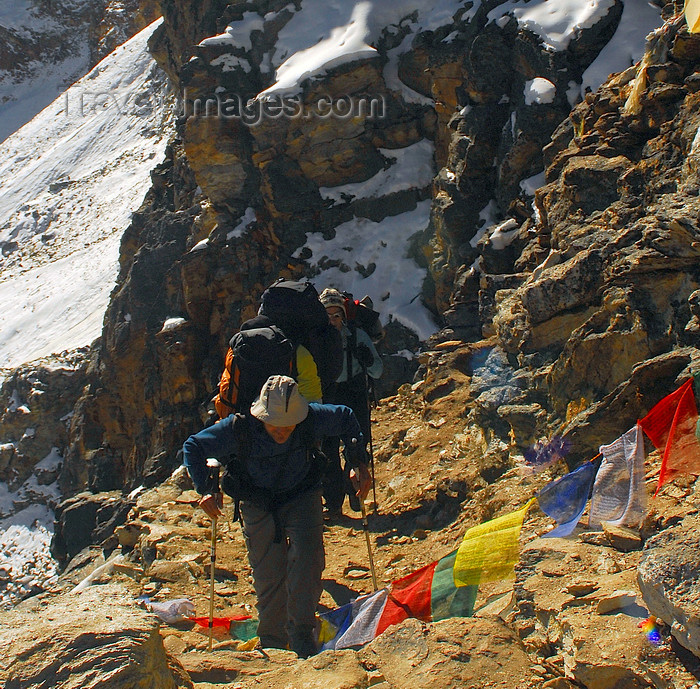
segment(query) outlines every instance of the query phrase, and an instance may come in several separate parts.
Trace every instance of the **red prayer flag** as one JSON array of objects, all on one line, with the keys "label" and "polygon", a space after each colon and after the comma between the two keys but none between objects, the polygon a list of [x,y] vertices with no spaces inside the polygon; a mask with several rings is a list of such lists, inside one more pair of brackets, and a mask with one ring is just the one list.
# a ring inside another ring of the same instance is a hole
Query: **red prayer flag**
[{"label": "red prayer flag", "polygon": [[[222,627],[229,630],[232,623],[251,619],[251,615],[233,615],[235,616],[223,617],[212,617],[212,627]],[[209,627],[209,616],[202,616],[200,617],[190,617],[188,619],[203,627]]]},{"label": "red prayer flag", "polygon": [[391,583],[386,604],[379,620],[375,635],[379,635],[390,626],[410,617],[426,621],[431,621],[431,595],[433,575],[437,562],[434,562],[402,578]]},{"label": "red prayer flag", "polygon": [[689,379],[676,390],[657,403],[639,424],[657,449],[664,449],[656,495],[663,484],[678,473],[700,474],[700,443],[696,435],[698,415],[693,388],[693,379]]}]

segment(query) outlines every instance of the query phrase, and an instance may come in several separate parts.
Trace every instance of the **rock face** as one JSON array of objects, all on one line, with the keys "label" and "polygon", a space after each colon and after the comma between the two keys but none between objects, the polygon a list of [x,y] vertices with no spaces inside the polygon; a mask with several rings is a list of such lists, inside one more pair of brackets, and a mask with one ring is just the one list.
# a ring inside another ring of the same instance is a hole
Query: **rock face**
[{"label": "rock face", "polygon": [[[473,413],[505,442],[514,436],[519,449],[577,423],[579,440],[585,435],[580,419],[628,380],[634,367],[676,348],[695,346],[691,297],[698,289],[697,186],[692,144],[697,126],[694,79],[696,39],[671,22],[656,38],[643,69],[629,68],[570,112],[565,85],[576,82],[616,29],[622,7],[620,2],[554,60],[539,41],[514,20],[489,22],[485,8],[460,14],[444,27],[415,34],[407,22],[380,34],[375,55],[347,63],[301,82],[294,104],[299,112],[311,112],[321,97],[381,104],[381,117],[369,106],[349,118],[296,117],[268,111],[277,101],[249,101],[272,83],[268,55],[295,12],[282,2],[242,9],[211,1],[194,10],[185,3],[169,3],[150,47],[181,93],[182,114],[167,160],[153,174],[154,188],[123,238],[119,282],[109,307],[90,385],[78,405],[62,477],[62,489],[106,491],[160,481],[177,464],[176,453],[183,438],[201,424],[220,373],[227,341],[242,320],[256,313],[258,295],[277,277],[309,275],[308,256],[295,253],[311,228],[329,235],[351,217],[378,221],[431,202],[430,228],[414,240],[414,258],[429,271],[422,299],[445,326],[435,340],[494,338],[513,383],[506,398],[487,391]],[[418,187],[365,198],[323,196],[329,187],[362,182],[392,163],[386,152],[434,141],[436,178]],[[534,215],[519,182],[545,169],[545,185],[537,192]],[[211,38],[260,14],[259,27],[237,41]],[[528,90],[534,77],[550,80],[555,97],[532,104]],[[415,366],[387,366],[397,376],[381,391],[388,395],[412,376]],[[398,331],[381,352],[387,356],[417,345]],[[332,256],[342,269],[369,275],[375,267]],[[602,347],[615,352],[612,365],[591,371]],[[638,113],[627,109],[631,92],[646,87]],[[395,79],[383,62],[402,46]],[[507,224],[488,229],[482,210]],[[649,409],[639,404],[627,410],[632,421]],[[577,445],[586,453],[598,442],[592,437]],[[674,382],[657,380],[660,397]]]},{"label": "rock face", "polygon": [[0,426],[2,430],[2,444],[0,448],[0,481],[7,484],[9,490],[22,496],[20,503],[14,505],[13,512],[34,502],[54,507],[59,496],[49,488],[57,479],[70,432],[70,418],[85,383],[85,375],[88,364],[88,351],[86,349],[34,362],[17,369],[4,381],[0,390]]},{"label": "rock face", "polygon": [[51,546],[51,552],[55,559],[64,566],[76,555],[92,544],[105,542],[125,520],[133,504],[133,500],[123,498],[120,492],[114,491],[110,493],[80,493],[60,503],[55,510],[55,531]]},{"label": "rock face", "polygon": [[151,0],[107,0],[101,14],[97,17],[93,17],[93,22],[89,34],[92,65],[97,63],[116,48],[155,20],[160,15],[161,11],[158,3]]},{"label": "rock face", "polygon": [[[74,601],[43,604],[36,599],[29,610],[4,612],[0,642],[4,650],[0,665],[0,679],[4,686],[22,689],[47,684],[75,688],[106,688],[135,689],[146,686],[161,689],[192,688],[192,683],[180,666],[166,655],[158,629],[158,618],[132,606],[127,593],[122,587],[108,585],[100,589],[89,589],[74,595]],[[47,654],[41,650],[50,645],[53,653]]]},{"label": "rock face", "polygon": [[[698,369],[698,353],[691,305],[698,281],[698,189],[693,142],[700,122],[695,116],[695,57],[689,57],[687,46],[696,42],[678,22],[667,24],[650,45],[645,69],[632,68],[612,79],[573,110],[569,123],[558,128],[544,152],[546,185],[536,191],[537,220],[527,218],[516,237],[524,242],[509,272],[501,265],[489,266],[488,254],[484,254],[486,270],[498,273],[465,282],[479,297],[466,297],[474,305],[478,300],[483,334],[495,334],[500,347],[514,362],[511,369],[523,379],[539,382],[521,387],[522,403],[541,403],[544,394],[550,432],[576,430],[577,455],[573,463],[596,451],[600,438],[583,434],[580,421],[622,397],[635,373],[644,370],[645,381],[637,383],[636,394],[649,397],[623,411],[624,423],[631,425],[677,383],[662,366],[652,367],[650,362],[666,360],[671,351],[687,351],[686,370],[678,369],[679,381]],[[631,95],[640,84],[648,87],[638,106]],[[600,365],[602,351],[607,363]]]},{"label": "rock face", "polygon": [[655,536],[646,542],[638,570],[638,583],[645,602],[652,613],[670,626],[671,632],[678,642],[700,658],[700,585],[698,553],[700,518],[691,517]]},{"label": "rock face", "polygon": [[380,636],[358,654],[360,661],[374,669],[376,679],[383,679],[391,686],[413,686],[425,689],[435,686],[471,686],[482,683],[486,676],[492,687],[509,687],[514,676],[519,676],[522,688],[538,686],[541,680],[532,670],[528,657],[521,649],[512,631],[496,620],[449,619],[427,626],[417,620],[409,619],[396,628],[391,635]]},{"label": "rock face", "polygon": [[624,554],[612,548],[561,539],[536,539],[522,550],[515,586],[516,613],[509,618],[518,630],[526,649],[540,658],[543,665],[589,689],[613,689],[620,686],[639,688],[653,686],[658,677],[671,678],[675,666],[666,653],[655,652],[637,625],[648,616],[635,584],[636,566],[640,556],[639,552]]}]

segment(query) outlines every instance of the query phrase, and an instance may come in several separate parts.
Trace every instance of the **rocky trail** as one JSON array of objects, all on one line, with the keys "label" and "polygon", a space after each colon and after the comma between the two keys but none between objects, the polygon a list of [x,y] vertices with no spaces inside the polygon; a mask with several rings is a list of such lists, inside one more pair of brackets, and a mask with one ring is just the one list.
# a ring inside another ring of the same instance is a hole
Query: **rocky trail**
[{"label": "rocky trail", "polygon": [[[215,628],[212,652],[208,651],[208,630],[188,620],[167,624],[145,609],[138,596],[157,602],[190,599],[198,616],[209,616],[210,524],[185,473],[177,471],[166,483],[139,494],[127,520],[104,545],[83,551],[62,575],[57,590],[27,600],[6,615],[4,629],[13,628],[10,654],[14,659],[6,687],[43,686],[39,680],[51,672],[64,672],[68,687],[129,686],[139,678],[149,687],[254,687],[395,688],[412,687],[594,688],[607,689],[654,687],[689,689],[700,681],[700,660],[673,639],[668,626],[660,624],[662,644],[653,646],[638,625],[649,616],[645,601],[658,584],[653,573],[669,570],[656,549],[651,561],[641,546],[659,531],[674,532],[664,557],[682,561],[682,538],[693,540],[700,525],[700,498],[694,480],[678,478],[654,499],[640,531],[586,531],[586,517],[570,539],[543,539],[553,522],[535,506],[524,523],[516,579],[480,586],[474,616],[427,623],[411,619],[391,628],[361,650],[328,651],[303,661],[287,650],[261,653],[222,628]],[[381,401],[372,414],[378,509],[368,517],[379,587],[455,550],[469,526],[521,507],[542,486],[567,471],[564,461],[534,476],[505,460],[499,466],[465,416],[471,381],[463,363],[475,350],[475,345],[449,345],[425,355],[424,379]],[[321,607],[329,610],[373,589],[361,517],[346,506],[343,518],[325,528],[327,562]],[[214,617],[255,614],[253,589],[240,526],[226,517],[218,525]],[[697,556],[691,553],[684,564],[686,597],[697,607]],[[647,488],[653,493],[659,461],[653,454],[647,457]],[[697,631],[697,613],[686,618],[691,639]],[[36,654],[50,639],[56,654]],[[12,684],[12,677],[23,677],[22,684]],[[115,683],[103,683],[113,673]]]}]

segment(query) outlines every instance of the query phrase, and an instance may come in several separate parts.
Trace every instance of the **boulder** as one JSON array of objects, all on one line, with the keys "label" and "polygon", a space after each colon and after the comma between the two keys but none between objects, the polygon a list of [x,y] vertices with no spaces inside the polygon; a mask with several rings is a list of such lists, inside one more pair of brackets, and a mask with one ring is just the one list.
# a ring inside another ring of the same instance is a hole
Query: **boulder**
[{"label": "boulder", "polygon": [[544,666],[585,689],[641,689],[653,686],[687,686],[692,676],[666,647],[654,647],[638,626],[653,610],[646,610],[636,585],[637,563],[640,557],[639,551],[623,554],[604,545],[598,545],[573,538],[535,539],[522,548],[514,585],[516,610],[506,621],[518,630],[523,644],[532,657],[539,657]]},{"label": "boulder", "polygon": [[572,467],[596,454],[600,445],[609,443],[621,434],[622,429],[630,428],[640,419],[659,401],[686,380],[689,374],[700,369],[700,351],[694,348],[686,347],[646,360],[633,368],[629,377],[601,400],[593,403],[581,399],[582,409],[576,410],[570,395],[564,402],[567,406],[566,419],[562,432],[570,444],[571,450],[567,460]]},{"label": "boulder", "polygon": [[645,602],[651,613],[670,626],[672,635],[683,646],[700,658],[700,557],[700,518],[696,515],[685,519],[681,524],[671,527],[646,541],[638,568],[638,583]]},{"label": "boulder", "polygon": [[133,502],[122,496],[120,492],[114,491],[101,494],[81,493],[59,504],[56,509],[55,533],[52,542],[52,554],[60,562],[64,564],[89,545],[102,542],[114,533],[115,529],[125,522]]},{"label": "boulder", "polygon": [[160,634],[158,618],[137,606],[133,597],[123,587],[113,584],[88,588],[78,594],[56,598],[45,596],[28,601],[13,610],[3,612],[3,626],[0,632],[0,646],[4,649],[0,661],[0,682],[3,686],[24,689],[41,686],[60,686],[66,689],[137,689],[145,686],[151,689],[190,689],[194,686],[181,665],[166,655]]},{"label": "boulder", "polygon": [[388,686],[417,689],[428,689],[453,686],[470,687],[485,686],[483,679],[487,677],[492,687],[512,687],[512,678],[518,676],[520,689],[540,686],[541,677],[531,671],[531,662],[519,643],[516,635],[497,619],[452,618],[428,625],[416,619],[408,619],[393,628],[390,634],[381,635],[357,654],[363,665],[374,669],[375,682],[384,680]]}]

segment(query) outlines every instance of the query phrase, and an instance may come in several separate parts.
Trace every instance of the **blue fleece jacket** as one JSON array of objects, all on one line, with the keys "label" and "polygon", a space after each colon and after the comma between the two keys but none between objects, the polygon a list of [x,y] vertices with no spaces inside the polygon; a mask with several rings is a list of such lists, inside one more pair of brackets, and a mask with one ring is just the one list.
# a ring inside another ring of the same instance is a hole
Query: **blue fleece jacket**
[{"label": "blue fleece jacket", "polygon": [[[198,492],[203,495],[210,490],[207,458],[216,458],[224,463],[227,457],[235,455],[244,462],[247,470],[256,486],[264,489],[274,487],[279,493],[293,488],[306,477],[310,467],[308,453],[298,426],[287,441],[281,445],[275,442],[257,419],[250,417],[250,453],[248,457],[240,457],[240,432],[234,431],[234,416],[232,415],[189,437],[183,445],[183,462]],[[364,452],[365,441],[354,413],[346,405],[329,405],[310,403],[309,408],[315,442],[328,437],[339,436],[348,451],[348,460],[351,465],[367,462]]]}]

